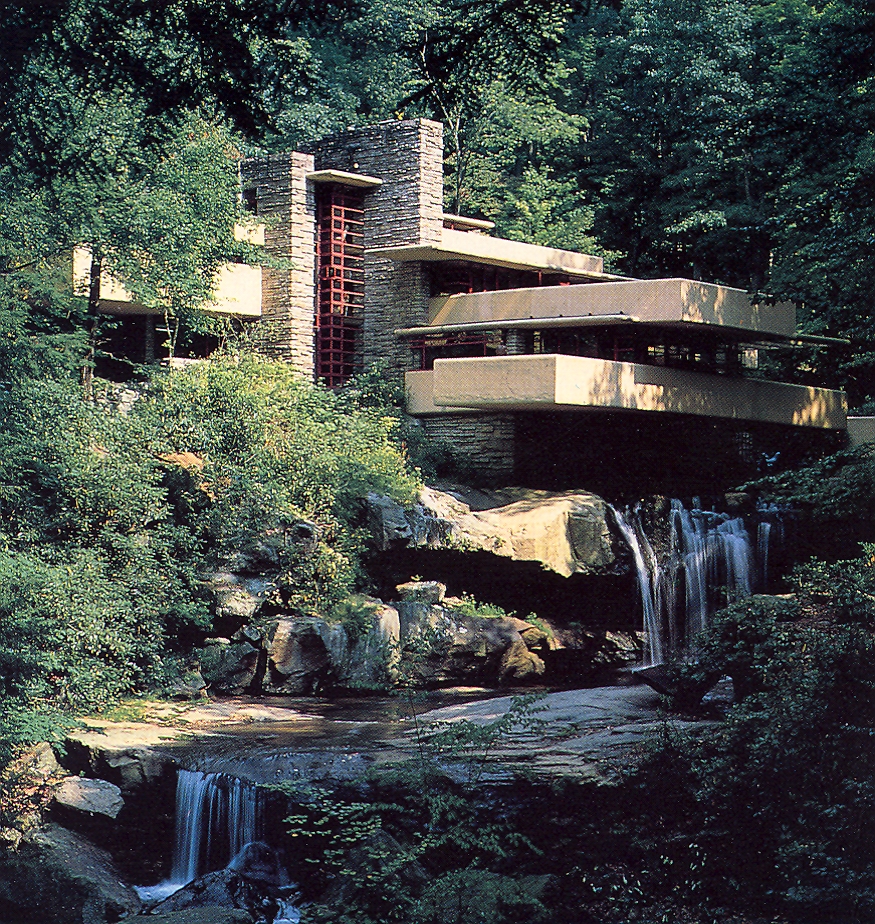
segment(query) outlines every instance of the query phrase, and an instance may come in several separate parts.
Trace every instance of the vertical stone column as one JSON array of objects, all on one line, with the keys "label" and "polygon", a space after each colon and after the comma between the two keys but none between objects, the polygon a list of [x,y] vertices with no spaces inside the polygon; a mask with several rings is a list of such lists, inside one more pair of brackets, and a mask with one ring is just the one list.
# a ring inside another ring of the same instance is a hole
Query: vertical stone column
[{"label": "vertical stone column", "polygon": [[241,170],[245,190],[255,189],[258,215],[266,219],[265,244],[268,254],[282,261],[284,265],[264,268],[262,288],[262,316],[259,327],[258,347],[265,355],[288,362],[305,377],[312,378],[314,366],[315,254],[315,204],[312,186],[305,177],[313,170],[313,156],[308,154],[290,153],[257,158],[244,162]]},{"label": "vertical stone column", "polygon": [[393,332],[397,328],[424,323],[427,319],[429,288],[427,269],[422,263],[399,263],[368,253],[376,248],[441,242],[443,220],[443,153],[442,124],[424,119],[384,122],[354,130],[321,141],[315,147],[315,169],[334,169],[376,176],[383,180],[383,185],[371,191],[365,196],[365,312],[363,346],[365,363],[384,358],[401,371],[410,367],[410,352],[406,345],[397,341]]}]

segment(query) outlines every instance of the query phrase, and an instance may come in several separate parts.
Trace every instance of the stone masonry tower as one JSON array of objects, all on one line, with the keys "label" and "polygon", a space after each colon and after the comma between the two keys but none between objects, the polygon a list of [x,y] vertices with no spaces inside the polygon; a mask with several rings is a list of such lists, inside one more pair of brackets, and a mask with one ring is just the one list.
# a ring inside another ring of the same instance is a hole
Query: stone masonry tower
[{"label": "stone masonry tower", "polygon": [[394,329],[424,323],[427,319],[429,288],[422,264],[401,264],[368,254],[371,249],[395,246],[440,243],[443,220],[443,143],[442,124],[424,119],[386,122],[336,135],[317,144],[314,149],[316,171],[332,169],[377,177],[383,182],[364,198],[364,301],[363,358],[366,363],[384,357],[403,370],[409,363],[409,349],[393,336]]},{"label": "stone masonry tower", "polygon": [[312,152],[272,155],[247,161],[243,168],[244,194],[250,207],[266,220],[265,245],[279,265],[265,269],[260,344],[266,354],[289,362],[302,374],[336,386],[368,362],[384,358],[401,370],[408,367],[410,351],[392,335],[395,329],[425,323],[430,290],[422,263],[399,263],[368,253],[375,248],[440,244],[443,220],[443,158],[442,125],[428,120],[390,121],[349,131],[314,144]]}]

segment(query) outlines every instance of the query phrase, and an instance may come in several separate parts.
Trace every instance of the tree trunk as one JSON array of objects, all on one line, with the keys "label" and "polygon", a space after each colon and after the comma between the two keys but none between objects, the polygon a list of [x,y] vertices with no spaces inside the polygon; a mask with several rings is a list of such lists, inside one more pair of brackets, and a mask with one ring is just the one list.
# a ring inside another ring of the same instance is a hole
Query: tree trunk
[{"label": "tree trunk", "polygon": [[93,399],[93,381],[99,320],[100,287],[102,267],[102,257],[98,252],[92,251],[92,256],[89,281],[87,319],[88,327],[88,346],[82,368],[82,381],[84,397],[87,401]]}]

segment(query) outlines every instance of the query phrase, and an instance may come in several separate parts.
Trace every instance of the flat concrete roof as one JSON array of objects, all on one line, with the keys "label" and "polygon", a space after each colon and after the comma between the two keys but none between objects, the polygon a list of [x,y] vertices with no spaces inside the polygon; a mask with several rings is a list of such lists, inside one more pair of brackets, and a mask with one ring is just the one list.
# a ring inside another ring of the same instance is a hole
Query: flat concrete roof
[{"label": "flat concrete roof", "polygon": [[379,187],[383,184],[383,180],[372,176],[331,169],[309,172],[305,179],[315,183],[335,183],[352,187],[369,188]]},{"label": "flat concrete roof", "polygon": [[536,271],[588,278],[623,279],[603,272],[603,260],[599,257],[457,230],[443,227],[440,244],[425,244],[369,249],[367,254],[384,257],[400,262],[433,262],[464,261],[512,269]]},{"label": "flat concrete roof", "polygon": [[429,323],[421,331],[460,325],[474,330],[477,325],[513,327],[530,326],[538,319],[543,319],[546,326],[568,326],[598,324],[600,318],[613,319],[625,316],[629,321],[667,326],[696,324],[730,329],[763,337],[791,338],[795,336],[796,308],[790,303],[770,304],[754,303],[744,290],[691,280],[675,279],[610,281],[592,285],[551,286],[453,295],[432,299],[429,308]]}]

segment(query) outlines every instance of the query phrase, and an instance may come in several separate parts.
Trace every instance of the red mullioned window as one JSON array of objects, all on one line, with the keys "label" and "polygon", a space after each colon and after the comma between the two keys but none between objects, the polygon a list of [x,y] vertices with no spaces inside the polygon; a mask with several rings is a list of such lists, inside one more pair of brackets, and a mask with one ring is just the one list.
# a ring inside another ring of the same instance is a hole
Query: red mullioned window
[{"label": "red mullioned window", "polygon": [[364,307],[364,190],[329,183],[318,188],[316,206],[316,260],[317,268],[315,338],[316,378],[327,386],[335,387],[343,384],[360,369],[361,346],[360,342]]}]

